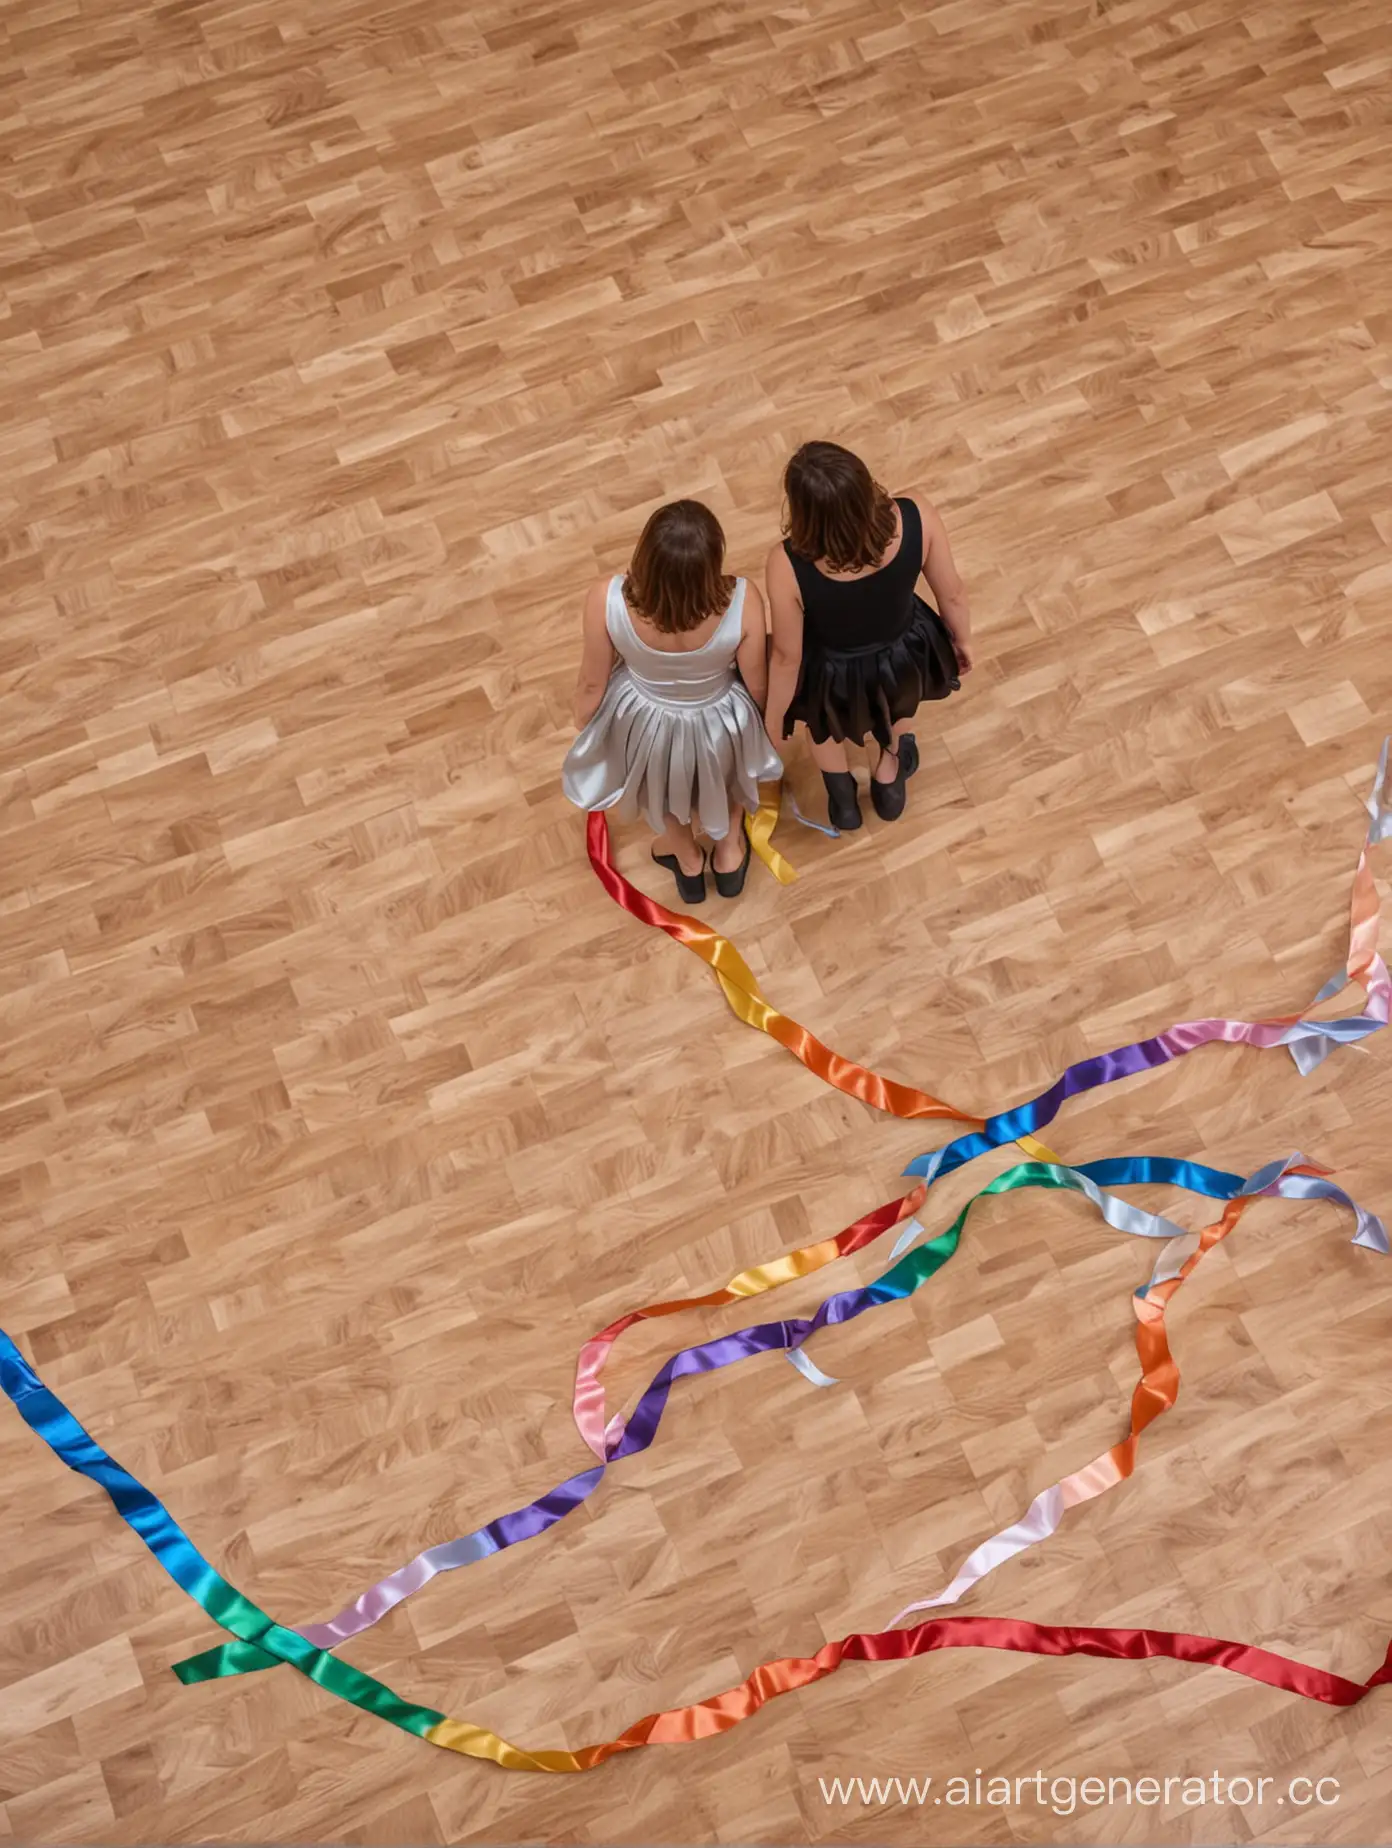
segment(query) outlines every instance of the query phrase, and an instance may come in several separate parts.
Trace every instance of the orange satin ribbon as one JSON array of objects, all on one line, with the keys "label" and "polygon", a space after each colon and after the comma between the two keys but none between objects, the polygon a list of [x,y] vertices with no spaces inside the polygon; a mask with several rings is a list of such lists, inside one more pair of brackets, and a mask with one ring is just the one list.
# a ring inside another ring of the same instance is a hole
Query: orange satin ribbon
[{"label": "orange satin ribbon", "polygon": [[[1193,1241],[1194,1249],[1177,1271],[1132,1294],[1132,1304],[1137,1321],[1136,1348],[1142,1371],[1132,1397],[1130,1429],[1126,1438],[1040,1492],[1020,1519],[989,1537],[970,1554],[951,1582],[939,1593],[904,1606],[891,1621],[891,1628],[913,1615],[956,1603],[1002,1565],[1054,1536],[1068,1512],[1118,1486],[1135,1472],[1141,1435],[1156,1418],[1175,1406],[1181,1376],[1168,1345],[1164,1311],[1170,1299],[1210,1250],[1225,1238],[1258,1194],[1241,1194],[1228,1203],[1219,1221],[1166,1247],[1157,1266],[1157,1276],[1177,1244]],[[1321,1176],[1329,1171],[1312,1164],[1291,1164],[1288,1173]]]}]

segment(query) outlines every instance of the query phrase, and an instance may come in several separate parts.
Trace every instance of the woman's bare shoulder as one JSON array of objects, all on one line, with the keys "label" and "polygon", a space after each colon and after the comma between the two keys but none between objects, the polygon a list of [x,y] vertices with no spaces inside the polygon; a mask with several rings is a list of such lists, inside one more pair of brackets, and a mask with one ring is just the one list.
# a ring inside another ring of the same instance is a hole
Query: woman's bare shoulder
[{"label": "woman's bare shoulder", "polygon": [[901,497],[910,501],[916,506],[925,525],[941,527],[943,523],[941,514],[927,491],[921,488],[914,488],[909,490]]},{"label": "woman's bare shoulder", "polygon": [[613,576],[592,579],[586,593],[582,615],[582,624],[585,629],[597,632],[607,626],[610,587],[613,582]]}]

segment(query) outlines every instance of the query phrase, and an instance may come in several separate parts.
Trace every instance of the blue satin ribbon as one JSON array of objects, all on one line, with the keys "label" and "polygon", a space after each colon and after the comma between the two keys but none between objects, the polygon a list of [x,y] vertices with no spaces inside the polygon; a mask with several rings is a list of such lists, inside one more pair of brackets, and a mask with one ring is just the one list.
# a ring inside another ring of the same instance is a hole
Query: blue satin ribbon
[{"label": "blue satin ribbon", "polygon": [[283,1630],[226,1581],[199,1552],[156,1495],[106,1452],[41,1380],[7,1333],[0,1329],[0,1385],[29,1427],[69,1469],[102,1487],[121,1516],[175,1583],[224,1629],[310,1672],[315,1658],[324,1655],[291,1630]]},{"label": "blue satin ribbon", "polygon": [[832,825],[822,823],[803,814],[795,797],[790,797],[790,805],[794,818],[802,825],[831,839],[840,839],[840,831]]}]

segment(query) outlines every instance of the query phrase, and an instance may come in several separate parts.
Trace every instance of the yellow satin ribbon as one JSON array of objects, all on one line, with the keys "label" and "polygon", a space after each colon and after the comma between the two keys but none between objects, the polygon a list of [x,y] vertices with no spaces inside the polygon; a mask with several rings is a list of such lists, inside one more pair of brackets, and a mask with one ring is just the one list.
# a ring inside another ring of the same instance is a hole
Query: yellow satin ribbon
[{"label": "yellow satin ribbon", "polygon": [[1034,1136],[1027,1133],[1016,1138],[1016,1145],[1032,1159],[1056,1166],[1069,1166],[1062,1157],[1052,1151]]},{"label": "yellow satin ribbon", "polygon": [[572,1773],[585,1771],[603,1760],[592,1757],[594,1748],[584,1756],[571,1752],[548,1750],[530,1752],[507,1741],[492,1731],[458,1719],[446,1718],[429,1729],[424,1736],[429,1743],[467,1757],[491,1761],[508,1770]]},{"label": "yellow satin ribbon", "polygon": [[792,865],[773,847],[771,838],[780,817],[782,783],[776,783],[760,789],[760,806],[752,816],[746,811],[745,828],[753,851],[778,881],[782,885],[792,884],[798,876]]}]

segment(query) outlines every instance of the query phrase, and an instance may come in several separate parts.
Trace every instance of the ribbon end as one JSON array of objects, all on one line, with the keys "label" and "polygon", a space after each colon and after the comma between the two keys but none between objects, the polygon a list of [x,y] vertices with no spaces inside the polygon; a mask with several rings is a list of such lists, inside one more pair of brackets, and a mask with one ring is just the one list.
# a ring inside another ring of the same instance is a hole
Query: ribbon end
[{"label": "ribbon end", "polygon": [[826,1374],[819,1368],[799,1349],[786,1352],[786,1358],[814,1387],[821,1388],[831,1387],[840,1383],[839,1378]]},{"label": "ribbon end", "polygon": [[1369,1214],[1351,1242],[1355,1245],[1377,1252],[1381,1255],[1389,1255],[1389,1236],[1383,1221],[1375,1215]]}]

